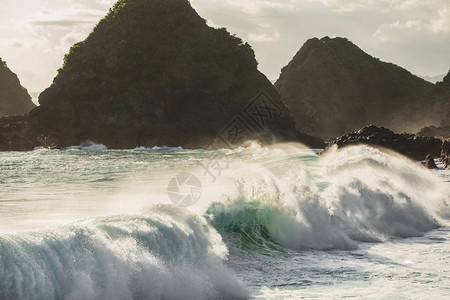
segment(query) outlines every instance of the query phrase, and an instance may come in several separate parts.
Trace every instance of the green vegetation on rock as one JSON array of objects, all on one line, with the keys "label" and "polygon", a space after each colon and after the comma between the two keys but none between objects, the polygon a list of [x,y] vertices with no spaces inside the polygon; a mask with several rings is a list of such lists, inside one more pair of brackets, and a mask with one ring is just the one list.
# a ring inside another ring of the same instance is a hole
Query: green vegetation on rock
[{"label": "green vegetation on rock", "polygon": [[90,139],[115,148],[160,145],[202,146],[217,135],[233,118],[241,114],[250,101],[260,92],[264,92],[283,109],[283,114],[268,127],[275,136],[292,138],[295,134],[292,118],[270,81],[257,70],[257,62],[252,48],[237,37],[229,34],[225,29],[215,29],[207,26],[206,21],[198,15],[187,0],[120,0],[110,10],[106,17],[100,21],[86,40],[74,45],[65,57],[63,65],[51,86],[41,94],[39,101],[41,105],[29,118],[29,123],[36,127],[32,130],[54,139],[56,145],[67,145]]},{"label": "green vegetation on rock", "polygon": [[423,126],[432,124],[439,120],[442,113],[439,108],[439,103],[431,103],[430,94],[433,90],[434,85],[393,64],[383,62],[367,54],[345,38],[330,38],[326,37],[321,39],[314,38],[307,41],[287,66],[283,68],[280,77],[275,85],[283,100],[292,112],[298,130],[311,134],[322,136],[337,136],[347,132],[356,130],[368,124],[374,124],[387,127],[397,131],[417,132]]},{"label": "green vegetation on rock", "polygon": [[5,116],[9,116],[20,115],[25,114],[32,110],[35,106],[30,97],[26,89],[22,87],[16,74],[13,73],[7,66],[6,62],[0,58],[0,117]]}]

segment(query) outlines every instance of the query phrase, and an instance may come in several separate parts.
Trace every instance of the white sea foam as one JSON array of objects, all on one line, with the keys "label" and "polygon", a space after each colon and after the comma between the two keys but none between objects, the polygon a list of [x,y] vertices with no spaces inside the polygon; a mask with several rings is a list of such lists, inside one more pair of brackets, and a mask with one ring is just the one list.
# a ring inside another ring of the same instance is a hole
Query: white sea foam
[{"label": "white sea foam", "polygon": [[140,216],[117,216],[85,221],[53,230],[17,235],[0,235],[0,299],[206,299],[242,299],[248,296],[244,289],[224,266],[222,262],[228,252],[218,233],[201,218],[181,209],[165,206],[158,206],[143,212]]},{"label": "white sea foam", "polygon": [[140,146],[142,147],[137,147],[131,150],[134,151],[165,151],[169,152],[174,151],[186,151],[181,146],[177,147],[157,146],[155,146],[151,148],[144,147]]},{"label": "white sea foam", "polygon": [[[0,299],[126,299],[157,298],[176,299],[244,298],[248,295],[223,262],[226,258],[227,249],[242,249],[242,256],[230,255],[234,268],[257,276],[251,281],[259,285],[263,276],[266,284],[297,282],[299,261],[288,259],[285,266],[292,266],[296,273],[287,273],[272,266],[279,264],[274,257],[272,265],[253,271],[267,260],[258,256],[256,262],[251,261],[256,252],[271,257],[272,252],[297,253],[301,256],[319,252],[314,263],[319,265],[325,254],[329,262],[342,266],[331,251],[302,251],[306,249],[365,249],[367,241],[388,245],[390,240],[422,235],[449,221],[450,192],[445,170],[430,171],[406,159],[368,147],[351,147],[318,155],[312,151],[290,144],[267,148],[258,145],[234,150],[207,151],[187,150],[181,156],[175,152],[181,149],[154,148],[149,153],[108,151],[98,155],[81,151],[36,151],[28,153],[3,153],[0,160],[4,175],[0,180],[3,193],[0,198],[3,232],[17,231],[17,234],[0,234]],[[190,211],[166,205],[138,211],[145,205],[171,202],[167,196],[167,185],[172,176],[183,171],[191,172],[203,181],[202,199]],[[225,154],[231,165],[213,182],[196,163],[207,165]],[[86,221],[60,227],[60,220],[75,220],[92,217]],[[310,263],[305,276],[317,276]],[[27,232],[31,227],[51,227]],[[356,278],[367,276],[358,270]],[[329,265],[323,264],[323,272],[327,272]],[[94,143],[75,148],[91,147]],[[277,278],[271,277],[270,272],[275,272]],[[342,277],[339,272],[333,279]]]},{"label": "white sea foam", "polygon": [[101,144],[98,144],[92,141],[84,141],[78,146],[72,146],[65,148],[68,150],[75,150],[94,151],[103,151],[108,149],[105,145]]},{"label": "white sea foam", "polygon": [[392,156],[370,147],[352,147],[327,153],[315,162],[315,167],[307,167],[301,161],[291,157],[278,163],[275,173],[268,168],[259,171],[251,177],[248,173],[238,180],[237,196],[232,197],[226,202],[215,205],[208,210],[213,216],[213,222],[219,230],[240,232],[258,239],[267,232],[272,240],[284,246],[297,250],[308,248],[317,249],[356,249],[359,242],[369,242],[384,241],[388,239],[418,236],[439,227],[439,220],[445,221],[449,214],[449,190],[430,172],[401,157]]}]

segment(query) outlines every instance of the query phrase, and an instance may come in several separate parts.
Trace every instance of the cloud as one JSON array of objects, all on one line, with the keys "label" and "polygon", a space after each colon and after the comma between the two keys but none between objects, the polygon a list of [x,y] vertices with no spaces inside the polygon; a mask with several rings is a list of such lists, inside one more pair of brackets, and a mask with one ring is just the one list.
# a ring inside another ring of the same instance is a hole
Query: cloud
[{"label": "cloud", "polygon": [[252,33],[248,34],[248,40],[252,42],[271,42],[278,41],[280,38],[280,33],[278,32],[274,32],[274,33],[270,35],[265,33]]},{"label": "cloud", "polygon": [[385,1],[379,0],[321,0],[321,2],[328,6],[333,8],[336,12],[348,12],[359,11],[370,10],[377,6],[378,4],[382,4],[386,2]]},{"label": "cloud", "polygon": [[69,48],[76,43],[84,39],[85,38],[85,34],[82,32],[70,32],[61,38],[60,39],[60,44],[64,50]]},{"label": "cloud", "polygon": [[214,23],[214,21],[210,19],[207,20],[207,25],[214,28],[220,28],[220,26]]},{"label": "cloud", "polygon": [[[249,14],[259,14],[265,10],[273,10],[282,11],[295,10],[299,7],[295,5],[300,0],[254,0],[250,1],[234,0],[225,0],[223,1],[227,5],[236,9],[239,9],[242,13]],[[214,0],[210,2],[215,2]]]},{"label": "cloud", "polygon": [[37,13],[30,18],[27,22],[32,25],[41,26],[73,27],[75,25],[83,24],[87,24],[92,25],[96,23],[106,14],[102,11],[87,9],[70,9],[68,10],[61,10],[51,11],[43,10]]},{"label": "cloud", "polygon": [[450,7],[448,6],[438,11],[439,18],[431,20],[431,28],[433,32],[438,33],[440,32],[445,33],[449,33],[450,31]]},{"label": "cloud", "polygon": [[22,42],[15,40],[8,42],[8,44],[10,47],[17,48],[23,48],[24,46],[24,44]]},{"label": "cloud", "polygon": [[92,9],[105,10],[112,6],[118,0],[70,0],[74,8],[88,8]]},{"label": "cloud", "polygon": [[390,6],[388,11],[390,16],[396,21],[381,24],[373,36],[384,42],[404,43],[407,38],[419,38],[418,33],[422,33],[423,36],[428,35],[434,35],[439,38],[444,38],[450,34],[450,9],[448,0],[408,0],[399,2]]}]

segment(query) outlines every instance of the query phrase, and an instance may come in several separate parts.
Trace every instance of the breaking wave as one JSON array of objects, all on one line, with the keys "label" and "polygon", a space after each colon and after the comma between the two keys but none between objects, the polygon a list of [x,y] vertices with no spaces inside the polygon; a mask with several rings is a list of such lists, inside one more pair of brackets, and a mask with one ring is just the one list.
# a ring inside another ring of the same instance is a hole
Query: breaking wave
[{"label": "breaking wave", "polygon": [[105,145],[101,144],[98,144],[92,141],[84,141],[78,146],[71,146],[66,148],[66,150],[75,150],[94,151],[103,151],[108,149]]},{"label": "breaking wave", "polygon": [[[228,254],[227,244],[270,255],[275,251],[314,249],[355,249],[363,242],[381,242],[392,239],[419,236],[444,224],[450,216],[450,191],[433,173],[408,160],[368,147],[352,147],[326,153],[318,156],[308,150],[284,149],[253,148],[223,151],[236,166],[231,177],[234,187],[219,186],[208,189],[221,192],[222,197],[214,197],[204,190],[209,204],[196,213],[169,205],[159,204],[133,215],[111,216],[80,221],[67,226],[41,231],[0,235],[0,299],[245,299],[249,294],[224,263]],[[192,151],[189,155],[195,158],[204,157],[204,153]]]},{"label": "breaking wave", "polygon": [[237,196],[212,205],[207,212],[212,224],[233,242],[246,247],[263,249],[274,248],[274,244],[296,250],[309,249],[356,249],[359,242],[380,242],[391,239],[419,236],[440,226],[439,221],[449,217],[449,191],[428,171],[401,157],[395,157],[369,147],[353,147],[325,154],[322,158],[315,158],[315,167],[306,167],[300,160],[306,156],[290,158],[281,163],[281,171],[278,176],[269,171],[264,175],[241,178],[237,184]]},{"label": "breaking wave", "polygon": [[139,216],[116,216],[87,221],[60,228],[52,231],[0,236],[0,299],[206,299],[220,298],[227,299],[244,299],[248,294],[222,263],[228,251],[216,231],[201,218],[184,210],[166,206],[157,206]]}]

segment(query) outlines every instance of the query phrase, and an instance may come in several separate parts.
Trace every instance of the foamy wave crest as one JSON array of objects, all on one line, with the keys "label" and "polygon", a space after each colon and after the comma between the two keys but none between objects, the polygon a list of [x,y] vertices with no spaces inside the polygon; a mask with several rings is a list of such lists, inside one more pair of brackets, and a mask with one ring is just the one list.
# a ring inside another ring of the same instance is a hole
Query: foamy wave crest
[{"label": "foamy wave crest", "polygon": [[98,144],[92,141],[84,141],[86,142],[82,142],[81,145],[77,146],[72,146],[65,148],[68,150],[75,150],[94,151],[102,151],[107,150],[107,148],[106,146],[102,144]]},{"label": "foamy wave crest", "polygon": [[134,151],[158,151],[171,152],[186,151],[181,146],[177,147],[169,147],[165,146],[159,147],[160,146],[155,146],[151,148],[143,147],[137,147],[131,150]]},{"label": "foamy wave crest", "polygon": [[222,243],[220,235],[201,218],[178,208],[166,206],[157,206],[138,216],[119,216],[87,221],[43,233],[39,232],[16,235],[0,235],[0,299],[210,299],[223,298],[242,299],[248,296],[244,289],[225,267],[222,262],[227,253],[226,246]]},{"label": "foamy wave crest", "polygon": [[251,247],[269,247],[274,243],[296,250],[307,249],[356,249],[359,242],[377,242],[395,238],[419,236],[440,226],[438,221],[448,217],[450,198],[448,189],[429,171],[403,158],[390,155],[369,147],[352,147],[328,153],[316,159],[312,167],[310,158],[307,167],[299,156],[292,156],[288,159],[284,158],[275,164],[284,171],[274,174],[269,170],[263,175],[241,179],[237,185],[238,196],[221,203],[215,203],[207,210],[213,225],[235,242]]}]

